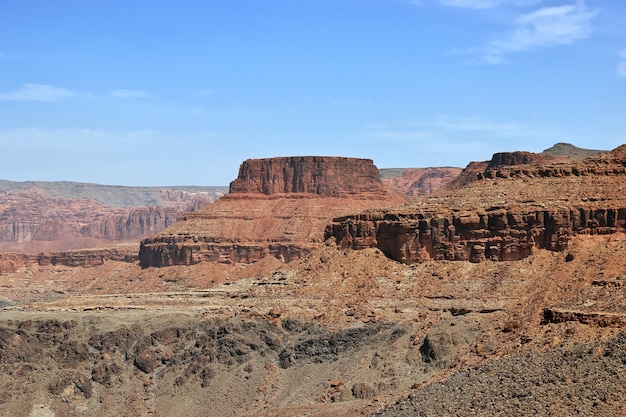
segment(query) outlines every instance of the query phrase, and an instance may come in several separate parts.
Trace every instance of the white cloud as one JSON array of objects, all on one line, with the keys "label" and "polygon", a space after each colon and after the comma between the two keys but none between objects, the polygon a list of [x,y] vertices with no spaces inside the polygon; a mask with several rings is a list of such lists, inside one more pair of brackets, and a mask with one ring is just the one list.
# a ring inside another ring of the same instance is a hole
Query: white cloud
[{"label": "white cloud", "polygon": [[460,54],[473,55],[478,57],[479,62],[485,64],[498,64],[504,62],[506,55],[538,48],[567,45],[589,37],[592,31],[591,20],[598,12],[589,8],[582,1],[574,4],[552,7],[545,7],[519,17],[514,22],[515,29],[502,39],[493,40],[482,47],[468,49],[454,52]]},{"label": "white cloud", "polygon": [[149,98],[150,96],[146,92],[141,90],[125,89],[117,89],[110,92],[111,95],[117,98]]},{"label": "white cloud", "polygon": [[559,133],[551,130],[516,121],[496,120],[479,117],[453,117],[446,115],[440,115],[433,119],[414,122],[399,128],[386,125],[367,125],[366,127],[369,131],[368,136],[374,139],[405,142],[417,142],[421,141],[437,143],[438,141],[456,139],[462,141],[470,138],[511,139],[517,139],[522,138],[526,140],[551,138],[559,136]]},{"label": "white cloud", "polygon": [[61,101],[78,95],[74,92],[67,89],[44,84],[28,83],[23,83],[21,89],[11,92],[0,94],[0,100],[13,101],[30,101],[53,102]]},{"label": "white cloud", "polygon": [[619,51],[618,55],[621,59],[619,63],[618,61],[617,68],[617,72],[618,76],[625,78],[626,78],[626,48],[625,48],[620,51]]},{"label": "white cloud", "polygon": [[517,6],[529,6],[533,5],[540,4],[542,0],[440,0],[440,3],[445,6],[450,6],[455,7],[475,9],[485,9],[508,5]]},{"label": "white cloud", "polygon": [[510,138],[515,137],[523,138],[552,136],[556,133],[539,129],[528,124],[514,121],[495,121],[490,119],[477,117],[470,117],[452,118],[445,115],[440,115],[432,121],[423,124],[432,128],[449,132],[475,132],[492,135],[496,137],[506,137]]}]

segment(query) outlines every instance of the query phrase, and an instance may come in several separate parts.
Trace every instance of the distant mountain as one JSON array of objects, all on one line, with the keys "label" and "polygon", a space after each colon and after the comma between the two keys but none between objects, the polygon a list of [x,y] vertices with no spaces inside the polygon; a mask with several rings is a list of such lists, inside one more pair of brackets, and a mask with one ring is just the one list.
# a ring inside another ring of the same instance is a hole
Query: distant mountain
[{"label": "distant mountain", "polygon": [[562,156],[570,158],[576,160],[581,160],[599,153],[606,152],[608,151],[600,150],[586,149],[580,148],[568,143],[561,143],[556,144],[549,148],[543,151],[542,154],[553,156]]}]

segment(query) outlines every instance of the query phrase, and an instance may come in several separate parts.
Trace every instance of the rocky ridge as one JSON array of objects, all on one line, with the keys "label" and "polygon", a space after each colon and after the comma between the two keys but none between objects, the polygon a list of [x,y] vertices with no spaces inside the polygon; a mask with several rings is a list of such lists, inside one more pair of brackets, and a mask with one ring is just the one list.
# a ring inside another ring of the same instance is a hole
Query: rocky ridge
[{"label": "rocky ridge", "polygon": [[613,177],[626,175],[626,147],[622,146],[609,153],[591,157],[579,162],[556,162],[555,157],[525,152],[499,153],[486,163],[482,172],[476,172],[476,164],[472,164],[458,177],[468,179],[472,173],[475,177],[456,192],[427,198],[410,206],[397,209],[373,211],[337,218],[326,229],[325,238],[332,238],[342,247],[354,248],[377,247],[392,259],[407,263],[421,262],[428,259],[463,260],[478,262],[487,259],[499,261],[516,260],[529,256],[535,249],[565,250],[572,236],[579,234],[607,234],[624,231],[626,223],[626,200],[623,196],[623,185]]}]

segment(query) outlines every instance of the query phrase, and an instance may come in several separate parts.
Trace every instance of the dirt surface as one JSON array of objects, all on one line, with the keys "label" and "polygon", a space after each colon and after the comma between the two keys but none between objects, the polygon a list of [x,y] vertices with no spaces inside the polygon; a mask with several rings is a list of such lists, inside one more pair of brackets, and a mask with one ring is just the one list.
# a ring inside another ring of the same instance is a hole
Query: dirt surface
[{"label": "dirt surface", "polygon": [[[363,415],[504,415],[519,410],[545,415],[617,415],[625,398],[620,374],[623,341],[620,328],[575,321],[544,323],[545,308],[582,310],[581,294],[594,293],[597,314],[615,313],[625,298],[621,285],[599,285],[598,276],[615,283],[625,273],[626,235],[606,236],[579,236],[566,254],[541,251],[524,260],[512,262],[431,262],[410,266],[391,261],[375,248],[362,251],[339,250],[329,242],[304,259],[267,273],[258,268],[259,275],[219,284],[193,277],[211,273],[202,266],[142,271],[136,265],[108,264],[86,270],[94,280],[73,280],[76,269],[25,272],[0,276],[5,306],[0,316],[0,365],[3,375],[0,416],[208,415],[222,416]],[[554,401],[541,401],[549,392]]]}]

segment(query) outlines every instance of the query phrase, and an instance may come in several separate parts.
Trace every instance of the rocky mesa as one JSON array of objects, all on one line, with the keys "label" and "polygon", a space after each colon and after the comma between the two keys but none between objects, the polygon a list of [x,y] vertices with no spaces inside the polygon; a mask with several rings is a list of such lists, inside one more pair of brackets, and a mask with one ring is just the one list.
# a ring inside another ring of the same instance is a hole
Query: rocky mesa
[{"label": "rocky mesa", "polygon": [[216,202],[183,217],[176,223],[157,235],[142,241],[139,255],[142,267],[159,267],[175,265],[190,265],[202,262],[216,262],[229,264],[252,263],[267,257],[274,257],[286,262],[303,257],[324,240],[324,227],[332,218],[372,208],[390,207],[407,202],[407,198],[382,183],[379,172],[372,160],[340,157],[316,156],[304,156],[246,160],[240,167],[238,178],[231,182],[229,193]]}]

